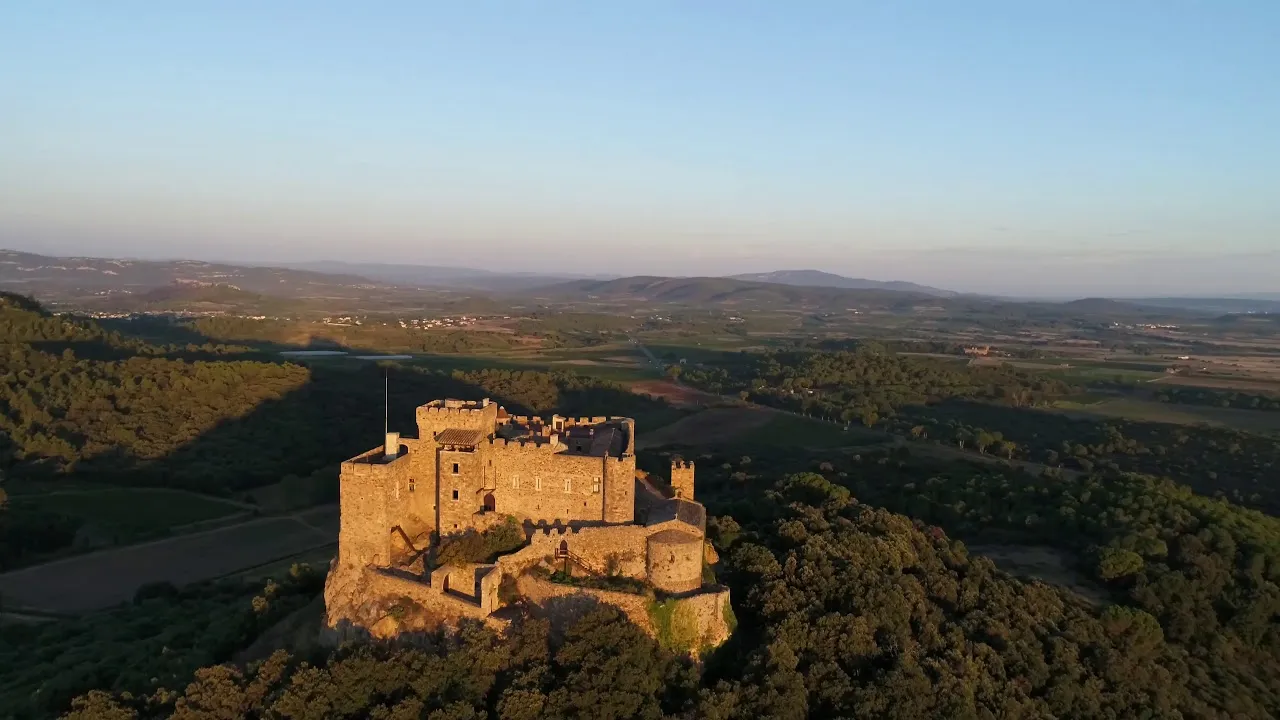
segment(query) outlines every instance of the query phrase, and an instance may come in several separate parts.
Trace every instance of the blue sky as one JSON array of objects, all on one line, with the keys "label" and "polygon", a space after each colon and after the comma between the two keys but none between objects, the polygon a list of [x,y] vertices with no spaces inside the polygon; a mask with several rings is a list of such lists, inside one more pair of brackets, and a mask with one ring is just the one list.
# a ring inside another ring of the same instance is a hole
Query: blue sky
[{"label": "blue sky", "polygon": [[330,259],[630,274],[711,274],[805,267],[881,279],[906,279],[965,290],[1055,294],[1280,292],[1280,2],[1246,1],[1004,2],[664,2],[127,2],[12,0],[0,5],[0,246],[55,253],[273,261]]}]

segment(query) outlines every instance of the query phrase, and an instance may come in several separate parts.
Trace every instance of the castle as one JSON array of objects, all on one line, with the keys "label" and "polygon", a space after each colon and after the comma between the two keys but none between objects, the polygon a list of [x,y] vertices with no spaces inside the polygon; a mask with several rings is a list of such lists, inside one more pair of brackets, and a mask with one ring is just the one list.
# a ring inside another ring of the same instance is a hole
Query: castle
[{"label": "castle", "polygon": [[[715,624],[728,591],[716,588],[715,597],[695,598],[703,588],[706,510],[694,500],[694,463],[677,459],[672,462],[670,498],[636,473],[634,420],[620,417],[543,418],[512,415],[490,400],[435,400],[416,408],[417,439],[387,432],[384,445],[341,463],[339,548],[326,587],[328,627],[355,626],[382,636],[390,633],[375,630],[388,603],[408,599],[440,616],[489,619],[501,605],[497,590],[504,580],[519,585],[524,595],[564,595],[563,586],[535,582],[528,571],[537,565],[563,567],[571,574],[623,577],[642,582],[659,592],[689,599]],[[488,565],[431,567],[432,539],[487,529],[512,517],[526,530],[526,545]],[[626,606],[625,599],[606,597],[620,594],[598,591],[596,599]]]}]

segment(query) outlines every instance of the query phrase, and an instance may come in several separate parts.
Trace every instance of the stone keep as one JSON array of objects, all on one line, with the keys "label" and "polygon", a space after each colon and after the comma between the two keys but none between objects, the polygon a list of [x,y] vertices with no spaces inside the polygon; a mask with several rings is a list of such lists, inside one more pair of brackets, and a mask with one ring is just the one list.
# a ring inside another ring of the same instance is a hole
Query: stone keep
[{"label": "stone keep", "polygon": [[[416,409],[418,438],[387,436],[388,445],[353,458],[341,465],[339,563],[351,567],[365,565],[386,567],[396,561],[394,547],[423,546],[429,533],[449,534],[486,528],[508,516],[537,523],[630,524],[634,519],[635,435],[634,420],[614,417],[549,418],[513,416],[488,399],[474,402],[447,399],[430,402]],[[692,492],[692,468],[690,464],[688,486]]]}]

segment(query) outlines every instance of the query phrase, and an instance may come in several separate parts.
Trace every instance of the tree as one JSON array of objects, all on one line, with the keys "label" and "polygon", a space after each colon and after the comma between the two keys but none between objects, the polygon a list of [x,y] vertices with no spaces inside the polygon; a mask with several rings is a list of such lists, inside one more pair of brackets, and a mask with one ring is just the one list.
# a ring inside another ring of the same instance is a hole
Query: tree
[{"label": "tree", "polygon": [[1097,566],[1097,576],[1109,582],[1131,576],[1141,572],[1144,563],[1142,557],[1133,551],[1108,546],[1100,551]]}]

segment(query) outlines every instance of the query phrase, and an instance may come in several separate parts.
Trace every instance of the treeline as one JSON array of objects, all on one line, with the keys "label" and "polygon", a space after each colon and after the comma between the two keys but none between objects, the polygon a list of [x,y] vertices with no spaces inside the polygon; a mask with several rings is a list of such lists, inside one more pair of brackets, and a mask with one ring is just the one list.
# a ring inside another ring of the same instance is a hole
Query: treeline
[{"label": "treeline", "polygon": [[1255,410],[1280,411],[1280,397],[1274,396],[1226,390],[1214,390],[1197,387],[1180,387],[1166,386],[1154,395],[1154,399],[1160,402]]},{"label": "treeline", "polygon": [[[1241,504],[1280,515],[1280,488],[1268,480],[1280,464],[1280,443],[1273,438],[1224,427],[1190,426],[1116,419],[1105,421],[1070,417],[1060,413],[971,402],[953,401],[922,408],[909,408],[888,423],[888,429],[903,435],[969,449],[985,450],[1002,456],[1011,444],[1012,457],[1085,472],[1137,472],[1173,478],[1208,496],[1223,496]],[[982,438],[1000,437],[1000,446],[981,447]]]},{"label": "treeline", "polygon": [[[825,339],[816,342],[801,340],[797,341],[798,347],[826,351],[850,351],[858,349],[875,349],[897,353],[921,353],[966,356],[966,350],[980,343],[965,344],[956,342],[937,340],[888,339],[872,341],[857,339]],[[992,350],[1005,356],[1024,359],[1034,359],[1044,357],[1044,352],[1037,348],[1024,346],[1002,346]]]},{"label": "treeline", "polygon": [[963,366],[940,360],[896,355],[871,346],[848,351],[773,351],[762,353],[741,353],[716,364],[680,369],[680,377],[713,393],[739,393],[753,401],[797,412],[870,425],[906,406],[931,403],[950,398],[978,398],[1016,406],[1033,406],[1067,393],[1072,388],[1062,381],[1001,366]]},{"label": "treeline", "polygon": [[[81,696],[68,718],[627,718],[796,719],[810,717],[1097,717],[1265,717],[1279,710],[1272,660],[1260,656],[1268,641],[1254,639],[1199,645],[1209,632],[1192,631],[1182,639],[1151,612],[1130,604],[1095,608],[1065,590],[1013,579],[936,527],[860,503],[831,473],[791,475],[771,485],[764,475],[736,494],[745,512],[739,521],[720,514],[711,528],[722,559],[720,577],[731,587],[739,627],[733,638],[699,666],[669,654],[612,608],[597,609],[555,628],[525,615],[505,637],[468,623],[457,634],[419,636],[412,644],[339,649],[324,660],[278,654],[246,670],[222,666],[202,669],[182,691],[154,690],[144,694],[94,693]],[[1226,554],[1216,530],[1205,551],[1185,559],[1193,564]],[[1266,623],[1255,607],[1252,622],[1237,622],[1228,633]],[[1198,537],[1183,522],[1177,537]],[[717,477],[722,497],[732,479]],[[1271,583],[1266,560],[1258,576]]]},{"label": "treeline", "polygon": [[179,589],[164,584],[142,588],[133,603],[80,618],[47,622],[0,624],[0,711],[4,717],[25,720],[54,717],[67,709],[73,698],[93,689],[135,695],[184,686],[199,668],[229,661],[274,624],[311,601],[323,586],[323,574],[299,564],[281,579],[255,584],[234,580],[198,584]]}]

